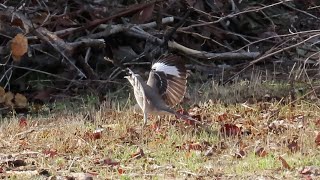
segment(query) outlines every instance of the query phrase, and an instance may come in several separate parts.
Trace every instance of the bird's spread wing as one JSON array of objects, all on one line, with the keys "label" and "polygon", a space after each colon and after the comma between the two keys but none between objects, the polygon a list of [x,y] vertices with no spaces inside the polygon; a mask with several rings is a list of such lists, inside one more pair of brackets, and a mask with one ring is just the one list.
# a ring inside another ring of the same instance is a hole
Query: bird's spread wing
[{"label": "bird's spread wing", "polygon": [[173,106],[181,102],[185,94],[186,90],[186,86],[187,78],[186,69],[184,64],[182,61],[181,57],[174,55],[170,55],[158,60],[153,63],[151,73],[150,71],[149,78],[147,84],[154,90],[158,92],[167,105]]}]

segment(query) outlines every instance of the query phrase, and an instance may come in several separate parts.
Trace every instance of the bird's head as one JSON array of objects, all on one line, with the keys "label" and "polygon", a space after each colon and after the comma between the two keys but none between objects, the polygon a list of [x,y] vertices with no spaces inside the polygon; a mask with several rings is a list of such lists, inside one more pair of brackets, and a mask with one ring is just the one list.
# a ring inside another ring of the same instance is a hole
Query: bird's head
[{"label": "bird's head", "polygon": [[126,68],[126,71],[127,75],[123,77],[129,80],[128,81],[132,84],[133,84],[134,80],[135,73],[130,69],[128,68]]}]

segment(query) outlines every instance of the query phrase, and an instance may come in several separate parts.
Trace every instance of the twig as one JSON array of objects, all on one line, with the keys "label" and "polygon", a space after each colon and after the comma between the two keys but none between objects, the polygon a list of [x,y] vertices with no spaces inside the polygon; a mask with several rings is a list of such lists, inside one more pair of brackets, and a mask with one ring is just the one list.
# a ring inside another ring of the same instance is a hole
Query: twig
[{"label": "twig", "polygon": [[[93,34],[91,34],[85,37],[86,38],[90,38],[94,39],[99,38],[110,36],[110,35],[122,32],[131,31],[133,31],[132,34],[136,33],[137,30],[145,29],[152,28],[156,27],[156,22],[150,22],[152,23],[140,24],[142,25],[126,24],[125,25],[121,24],[114,25],[102,24],[98,27],[106,30]],[[173,17],[167,17],[162,19],[162,23],[164,24],[171,23],[175,20],[174,19]]]},{"label": "twig", "polygon": [[247,47],[257,43],[265,41],[271,39],[276,38],[287,37],[297,35],[311,33],[319,33],[320,31],[320,30],[316,29],[318,30],[313,30],[303,31],[292,33],[280,35],[271,36],[266,38],[260,39],[256,41],[250,43],[234,51],[235,52],[239,51]]},{"label": "twig", "polygon": [[266,6],[259,8],[251,9],[247,10],[232,14],[226,15],[228,16],[221,17],[217,20],[215,21],[202,23],[191,25],[187,27],[180,28],[178,28],[182,30],[186,30],[196,27],[205,26],[217,23],[224,20],[228,18],[232,18],[239,15],[251,12],[255,12],[268,8],[278,5],[282,4],[288,1],[293,1],[291,0],[285,0],[283,1]]},{"label": "twig", "polygon": [[163,46],[167,46],[168,44],[169,39],[170,39],[177,30],[180,27],[184,24],[186,20],[189,16],[191,11],[189,8],[188,10],[180,21],[166,34],[164,35],[162,44],[160,45]]},{"label": "twig", "polygon": [[103,19],[99,19],[92,21],[86,25],[80,28],[78,28],[72,31],[67,32],[69,33],[64,34],[64,36],[68,35],[74,32],[75,31],[81,31],[83,30],[92,28],[104,23],[105,23],[113,19],[127,15],[131,13],[133,13],[145,8],[157,2],[161,2],[163,0],[157,0],[143,4],[141,4],[135,5],[137,4],[128,7],[128,10],[122,11],[117,14],[113,15]]},{"label": "twig", "polygon": [[281,4],[284,5],[284,6],[296,11],[297,11],[311,17],[317,20],[320,20],[320,18],[318,18],[318,17],[307,12],[299,9],[291,6],[285,3]]},{"label": "twig", "polygon": [[44,74],[57,78],[72,82],[80,84],[80,83],[74,80],[68,79],[64,77],[57,75],[47,72],[39,70],[26,67],[19,66],[13,65],[9,65],[0,63],[0,66],[4,66],[13,67],[18,69],[22,69],[26,70],[40,73]]},{"label": "twig", "polygon": [[252,61],[245,67],[240,71],[228,79],[224,84],[227,84],[228,83],[234,78],[243,72],[251,66],[258,62],[263,60],[269,57],[279,53],[290,49],[298,46],[316,37],[320,36],[320,34],[316,34],[312,36],[311,36],[308,38],[304,40],[292,45],[276,51],[265,55],[266,56],[263,56],[253,61]]}]

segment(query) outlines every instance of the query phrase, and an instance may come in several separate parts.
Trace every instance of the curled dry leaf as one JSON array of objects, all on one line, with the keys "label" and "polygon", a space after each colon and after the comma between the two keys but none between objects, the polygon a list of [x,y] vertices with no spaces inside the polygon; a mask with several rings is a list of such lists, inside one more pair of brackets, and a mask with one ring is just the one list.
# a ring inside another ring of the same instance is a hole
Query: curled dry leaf
[{"label": "curled dry leaf", "polygon": [[268,155],[268,154],[264,148],[262,147],[259,148],[255,151],[255,155],[259,157],[264,157]]},{"label": "curled dry leaf", "polygon": [[18,34],[12,39],[11,43],[11,47],[12,57],[14,61],[19,62],[22,56],[27,52],[28,48],[28,41],[26,37],[22,34]]},{"label": "curled dry leaf", "polygon": [[16,106],[20,107],[21,108],[26,108],[27,106],[27,98],[23,95],[19,93],[18,92],[15,96],[15,98],[14,98]]},{"label": "curled dry leaf", "polygon": [[121,175],[126,171],[124,170],[123,170],[120,166],[117,170],[120,175]]},{"label": "curled dry leaf", "polygon": [[246,154],[244,150],[239,150],[237,153],[236,152],[234,157],[239,158],[237,159],[243,158]]},{"label": "curled dry leaf", "polygon": [[145,155],[143,149],[139,147],[138,147],[136,152],[131,155],[131,158],[134,159],[140,158],[144,156]]},{"label": "curled dry leaf", "polygon": [[289,164],[287,162],[283,157],[279,156],[278,158],[281,162],[282,166],[286,169],[290,170],[291,168]]}]

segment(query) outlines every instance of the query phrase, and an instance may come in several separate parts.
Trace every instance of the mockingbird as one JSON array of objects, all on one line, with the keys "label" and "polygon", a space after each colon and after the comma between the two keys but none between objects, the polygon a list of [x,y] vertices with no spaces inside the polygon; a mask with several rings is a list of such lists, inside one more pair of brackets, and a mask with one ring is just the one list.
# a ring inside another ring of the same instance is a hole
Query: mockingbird
[{"label": "mockingbird", "polygon": [[180,57],[175,55],[169,55],[165,57],[154,62],[150,71],[148,80],[146,83],[139,74],[135,74],[133,71],[128,68],[129,76],[125,76],[133,87],[134,91],[135,98],[143,113],[144,117],[144,126],[147,122],[147,114],[150,113],[159,115],[165,113],[170,113],[175,115],[179,117],[183,116],[173,110],[172,107],[176,105],[181,102],[185,94],[186,90],[187,77],[186,68]]}]

